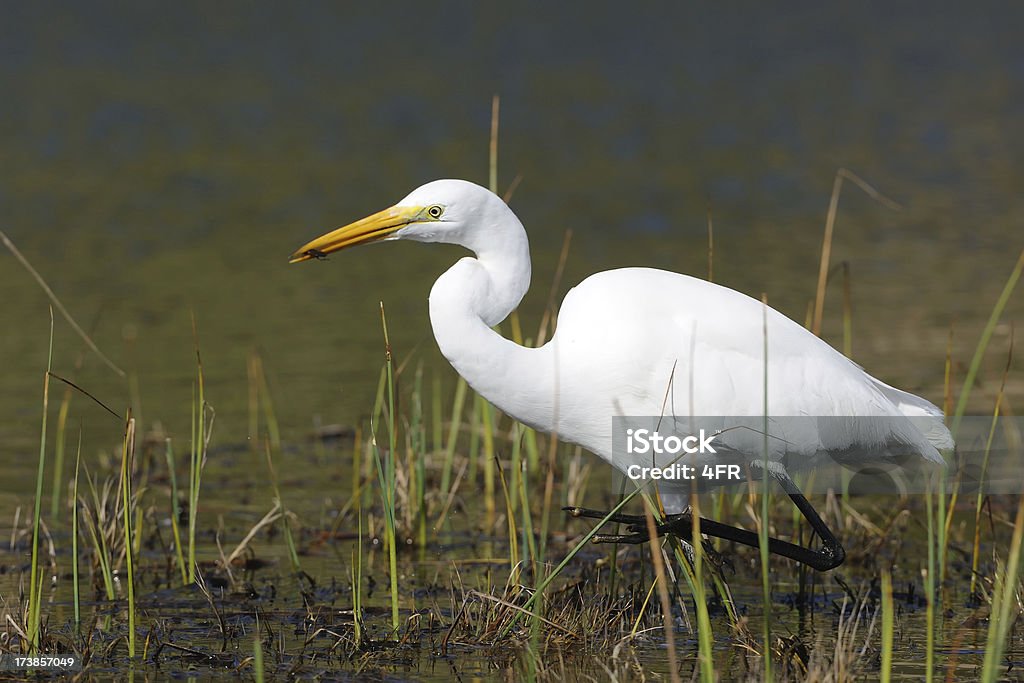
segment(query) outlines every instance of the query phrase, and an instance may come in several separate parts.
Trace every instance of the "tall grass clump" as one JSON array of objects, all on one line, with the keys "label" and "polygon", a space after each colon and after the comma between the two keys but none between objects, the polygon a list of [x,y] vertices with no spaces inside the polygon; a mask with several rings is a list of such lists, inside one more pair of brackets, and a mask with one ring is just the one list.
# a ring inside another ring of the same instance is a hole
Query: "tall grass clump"
[{"label": "tall grass clump", "polygon": [[1024,496],[1019,502],[1007,561],[998,563],[992,595],[991,607],[981,679],[985,681],[997,681],[997,670],[1003,663],[1003,657],[1011,630],[1016,622],[1016,615],[1011,616],[1011,611],[1020,610],[1018,599],[1021,550],[1024,537]]},{"label": "tall grass clump", "polygon": [[196,357],[196,380],[193,388],[189,482],[188,557],[188,584],[196,583],[196,538],[202,471],[205,466],[210,433],[207,423],[208,406],[206,402],[204,374],[198,339],[198,332],[194,315],[192,319],[194,348]]},{"label": "tall grass clump", "polygon": [[[938,475],[936,485],[927,487],[925,494],[928,536],[927,567],[924,575],[926,596],[926,628],[925,661],[927,682],[934,679],[937,643],[935,628],[937,612],[941,608],[939,590],[947,573],[948,556],[947,551],[949,530],[958,492],[956,488],[947,500],[944,471]],[[993,333],[1024,269],[1024,250],[1022,250],[991,312],[977,344],[960,392],[950,426],[950,431],[955,441],[967,408],[969,397]],[[1017,558],[1014,553],[1003,570],[1006,575],[1012,573],[1011,583],[1016,584]],[[1000,391],[994,411],[992,430],[998,417],[1002,400]],[[993,592],[992,623],[995,623],[999,598]],[[976,506],[975,536],[979,536],[980,508],[980,502]],[[995,664],[989,664],[990,652],[986,650],[986,671]],[[990,436],[983,467],[987,466],[987,450],[991,444]],[[990,639],[999,635],[990,629]],[[1005,645],[1004,640],[999,643],[1000,652]],[[982,680],[993,680],[989,677]]]},{"label": "tall grass clump", "polygon": [[71,386],[65,389],[58,413],[55,438],[54,455],[54,467],[52,481],[50,518],[55,520],[59,518],[64,465],[65,453],[65,434],[71,396]]},{"label": "tall grass clump", "polygon": [[110,509],[117,506],[110,504],[112,494],[109,479],[106,485],[98,489],[94,478],[86,466],[85,475],[91,497],[92,507],[83,506],[86,516],[86,526],[93,549],[93,555],[99,565],[99,570],[107,600],[112,601],[116,598],[113,573],[113,554],[108,541],[111,527],[117,520],[110,520]]},{"label": "tall grass clump", "polygon": [[[977,593],[977,582],[979,574],[981,529],[982,525],[982,511],[985,498],[985,488],[983,484],[986,480],[992,447],[998,425],[1005,393],[1007,379],[1011,367],[1013,356],[1012,351],[1013,343],[1012,334],[1006,363],[997,395],[988,434],[985,442],[984,451],[980,473],[978,478],[979,482],[975,500],[974,515],[974,529],[972,546],[971,575],[969,595],[974,597]],[[951,505],[950,516],[951,521],[953,505]]]},{"label": "tall grass clump", "polygon": [[81,458],[81,430],[80,430],[76,452],[75,469],[73,483],[73,491],[72,498],[73,502],[71,538],[72,544],[72,580],[75,630],[79,631],[81,624],[81,608],[79,575],[80,571],[79,558],[79,501],[78,494]]},{"label": "tall grass clump", "polygon": [[967,403],[979,371],[982,359],[997,325],[1008,302],[1024,270],[1024,250],[1022,250],[991,312],[975,350],[961,389],[950,429],[955,440],[962,419],[966,412]]},{"label": "tall grass clump", "polygon": [[274,462],[274,454],[280,454],[282,450],[280,432],[262,361],[259,355],[254,352],[250,356],[250,375],[255,381],[256,391],[267,427],[267,438],[264,443],[264,450],[271,484],[275,499],[275,505],[281,509],[280,524],[285,541],[292,572],[299,573],[301,569],[297,548],[291,528],[291,515],[284,503]]},{"label": "tall grass clump", "polygon": [[654,516],[649,505],[645,505],[644,509],[647,530],[650,540],[648,544],[652,562],[655,572],[655,582],[657,587],[662,615],[670,679],[674,683],[679,683],[680,679],[676,657],[674,632],[666,565],[664,558],[662,542],[658,536]]},{"label": "tall grass clump", "polygon": [[363,530],[362,509],[360,505],[357,521],[357,542],[352,551],[351,564],[351,578],[353,625],[353,635],[356,650],[361,648],[363,643],[362,600],[363,542]]},{"label": "tall grass clump", "polygon": [[132,521],[132,466],[135,448],[135,421],[129,408],[127,416],[120,472],[120,485],[122,497],[122,505],[128,612],[128,643],[129,657],[134,659],[136,652],[136,613],[135,590],[135,565],[133,555],[134,551]]},{"label": "tall grass clump", "polygon": [[544,595],[546,591],[554,581],[576,556],[583,549],[599,534],[601,527],[620,511],[641,492],[642,488],[635,488],[624,497],[602,518],[574,545],[560,562],[539,582],[531,595],[501,628],[495,637],[498,641],[507,636],[508,632],[513,628],[524,613],[539,617],[539,613],[531,611]]},{"label": "tall grass clump", "polygon": [[373,439],[375,460],[377,468],[385,519],[389,569],[389,576],[392,630],[396,636],[400,628],[397,557],[397,534],[395,508],[396,482],[396,461],[397,435],[396,428],[393,358],[383,301],[380,306],[385,348],[385,377],[387,397],[387,414],[386,418],[388,441],[388,446],[383,456],[375,435]]},{"label": "tall grass clump", "polygon": [[41,506],[46,453],[47,431],[47,419],[49,403],[49,383],[53,352],[53,312],[50,308],[50,330],[46,373],[44,375],[40,447],[37,468],[37,477],[34,504],[31,558],[30,589],[27,624],[28,648],[29,653],[37,653],[40,644],[42,575],[39,570],[39,553]]},{"label": "tall grass clump", "polygon": [[[171,525],[176,558],[183,585],[189,585],[189,568],[185,560],[180,529],[180,514],[181,516],[175,457],[171,439],[167,438],[165,442],[165,455],[171,487]],[[191,473],[188,481],[192,482],[193,478]]]},{"label": "tall grass clump", "polygon": [[880,667],[880,679],[882,683],[890,683],[892,670],[894,638],[894,610],[892,576],[890,569],[884,569],[881,575],[881,599],[882,621]]},{"label": "tall grass clump", "polygon": [[256,683],[263,683],[265,679],[264,657],[263,648],[258,627],[253,639],[253,675]]},{"label": "tall grass clump", "polygon": [[[692,588],[697,617],[698,639],[698,651],[700,676],[702,683],[712,683],[715,679],[713,653],[713,637],[704,578],[704,551],[700,529],[700,505],[699,496],[695,490],[692,496],[692,529],[691,533],[693,553],[692,579],[688,581]],[[677,539],[671,539],[676,550],[677,562],[689,576],[689,566],[682,557],[681,546]]]}]

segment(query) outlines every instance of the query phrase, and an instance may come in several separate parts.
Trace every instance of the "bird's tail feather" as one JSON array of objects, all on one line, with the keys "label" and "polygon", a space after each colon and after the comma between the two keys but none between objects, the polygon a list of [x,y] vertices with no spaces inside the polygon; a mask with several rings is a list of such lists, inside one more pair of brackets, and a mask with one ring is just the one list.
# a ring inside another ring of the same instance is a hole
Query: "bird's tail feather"
[{"label": "bird's tail feather", "polygon": [[951,434],[944,422],[944,415],[941,409],[930,402],[918,396],[892,387],[876,379],[872,378],[880,392],[897,407],[902,414],[908,417],[914,418],[914,423],[934,447],[939,450],[952,449],[955,445]]}]

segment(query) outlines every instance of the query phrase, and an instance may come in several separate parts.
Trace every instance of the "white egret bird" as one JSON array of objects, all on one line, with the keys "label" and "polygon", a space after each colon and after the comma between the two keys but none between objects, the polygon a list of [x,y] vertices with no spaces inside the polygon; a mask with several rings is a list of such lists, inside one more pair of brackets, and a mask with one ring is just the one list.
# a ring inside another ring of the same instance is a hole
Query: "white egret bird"
[{"label": "white egret bird", "polygon": [[[625,268],[596,273],[566,293],[552,338],[540,348],[521,347],[491,329],[517,308],[532,279],[529,246],[525,228],[501,198],[476,184],[459,180],[438,180],[421,186],[393,206],[312,240],[291,255],[291,262],[307,261],[358,244],[400,239],[461,245],[475,254],[460,259],[436,280],[429,295],[429,316],[440,351],[470,386],[498,409],[529,426],[588,449],[623,471],[640,460],[613,449],[613,416],[665,415],[667,405],[674,415],[763,416],[766,395],[772,416],[838,416],[839,428],[813,429],[792,439],[786,464],[797,466],[822,454],[871,451],[880,456],[910,452],[916,461],[943,463],[939,449],[953,446],[936,405],[878,381],[802,326],[758,301],[732,289],[681,274],[648,268]],[[823,541],[818,552],[771,538],[769,550],[825,571],[844,560],[844,550],[778,462],[769,468]],[[686,514],[689,484],[661,482],[659,491],[669,519],[658,532],[690,534],[692,519]],[[701,519],[701,532],[757,546],[756,533]],[[634,543],[648,540],[642,516],[616,515],[611,520],[632,523],[631,534],[615,539]],[[765,456],[759,449],[743,455],[749,466]],[[863,415],[891,418],[885,422],[855,420]],[[591,510],[573,509],[575,515],[605,517]]]}]

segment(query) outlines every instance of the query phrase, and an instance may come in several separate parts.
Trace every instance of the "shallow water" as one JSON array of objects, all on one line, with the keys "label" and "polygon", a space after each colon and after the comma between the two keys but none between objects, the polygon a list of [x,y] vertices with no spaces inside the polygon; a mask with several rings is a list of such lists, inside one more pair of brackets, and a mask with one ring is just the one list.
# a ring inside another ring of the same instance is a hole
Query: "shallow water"
[{"label": "shallow water", "polygon": [[[251,546],[249,566],[234,568],[235,585],[215,567],[218,539],[227,554],[272,505],[272,487],[259,473],[262,457],[243,449],[216,453],[204,475],[199,560],[217,612],[197,588],[181,588],[172,557],[162,548],[171,538],[165,511],[167,481],[159,476],[150,483],[156,509],[148,513],[143,551],[139,557],[140,653],[144,637],[152,640],[134,666],[137,677],[147,680],[168,674],[237,679],[234,668],[245,665],[257,626],[270,631],[265,644],[267,671],[282,676],[294,666],[302,677],[341,681],[358,671],[395,680],[448,680],[453,676],[516,679],[528,669],[529,655],[519,650],[527,631],[488,646],[457,635],[441,655],[446,632],[459,612],[460,594],[451,589],[500,590],[509,574],[509,548],[500,518],[491,531],[480,532],[481,516],[470,493],[461,494],[447,526],[428,531],[428,545],[421,550],[411,546],[400,549],[399,570],[403,625],[423,615],[404,644],[371,648],[352,658],[336,646],[351,636],[351,555],[357,548],[352,518],[344,520],[336,536],[337,511],[345,502],[338,491],[349,489],[348,448],[328,444],[323,460],[289,449],[291,472],[281,476],[284,502],[295,517],[303,578],[292,573],[279,528],[259,533]],[[854,509],[880,525],[895,524],[887,538],[867,533],[847,515],[842,534],[850,557],[843,567],[827,574],[808,573],[809,598],[803,601],[795,564],[773,559],[771,574],[773,638],[788,642],[786,662],[797,668],[801,656],[832,655],[838,631],[849,628],[860,610],[851,661],[868,680],[878,665],[878,566],[892,564],[897,625],[893,674],[898,678],[922,678],[926,606],[918,564],[925,555],[922,500],[899,501],[909,511],[894,520],[892,498],[854,499]],[[953,680],[975,680],[986,649],[987,612],[969,601],[969,514],[955,521],[943,613],[937,617],[939,666]],[[659,615],[643,619],[637,638],[570,642],[546,651],[547,666],[557,667],[561,658],[571,678],[604,675],[603,665],[626,674],[633,660],[647,672],[667,674],[665,643]],[[124,642],[114,638],[123,631],[124,602],[113,605],[101,599],[99,582],[83,579],[83,616],[94,629],[93,652],[113,651],[90,670],[97,679],[128,666]],[[763,613],[757,550],[724,546],[725,574],[742,621],[757,637]],[[389,622],[386,552],[376,537],[363,539],[364,626],[370,639],[385,639]],[[52,524],[58,567],[55,579],[47,578],[45,611],[54,637],[73,642],[69,540],[66,522]],[[733,629],[720,603],[711,604],[715,667],[722,676],[759,678],[760,664]],[[551,598],[557,605],[563,592],[581,590],[583,605],[603,600],[608,588],[607,547],[589,546],[572,562]],[[631,624],[652,575],[646,546],[621,550],[617,609],[626,611]],[[697,640],[685,624],[695,619],[695,606],[682,583],[680,597],[673,597],[676,652],[685,673],[696,666]],[[21,535],[14,548],[0,547],[0,590],[14,596],[27,566],[28,535]],[[556,532],[549,545],[548,560],[558,562],[578,539]],[[590,525],[558,515],[553,528],[582,534]],[[567,620],[566,627],[593,636],[605,623]],[[1019,661],[1024,643],[1015,631],[1007,662]],[[224,647],[218,620],[225,622],[230,641]],[[778,505],[775,519],[786,520],[789,507]],[[996,503],[997,520],[1013,512]],[[868,601],[860,606],[844,587]],[[1005,548],[1004,530],[994,547]],[[379,514],[371,504],[363,514]],[[987,559],[981,571],[992,575]]]},{"label": "shallow water", "polygon": [[[591,272],[625,265],[647,265],[706,275],[706,211],[715,220],[714,278],[802,320],[815,286],[822,228],[836,168],[849,167],[904,207],[893,212],[845,185],[831,261],[850,263],[854,359],[881,379],[942,402],[947,335],[953,325],[954,381],[961,380],[980,331],[1022,245],[1024,58],[1018,35],[1022,9],[937,8],[927,14],[880,4],[778,10],[760,6],[622,12],[619,6],[476,7],[439,3],[387,7],[168,7],[155,14],[129,8],[11,7],[0,31],[0,144],[0,224],[100,347],[133,378],[127,383],[107,370],[57,315],[54,332],[54,369],[122,413],[131,403],[146,432],[158,424],[185,450],[195,369],[191,316],[197,321],[208,399],[217,411],[213,440],[224,473],[202,507],[208,529],[221,513],[241,530],[267,509],[262,460],[248,461],[230,448],[250,439],[246,358],[256,348],[263,359],[289,459],[281,485],[302,520],[312,526],[339,503],[352,475],[340,465],[326,471],[311,459],[308,435],[316,424],[354,425],[370,414],[383,358],[378,302],[384,301],[398,358],[441,378],[446,397],[455,379],[435,349],[426,315],[426,295],[433,278],[461,254],[456,248],[391,243],[301,266],[287,266],[287,256],[310,237],[390,204],[419,184],[440,176],[486,181],[491,95],[501,99],[500,185],[522,178],[511,203],[531,233],[535,283],[521,310],[528,335],[540,320],[566,228],[574,235],[559,294]],[[0,537],[32,501],[49,326],[48,299],[6,250],[0,254]],[[120,440],[120,423],[75,393],[68,424],[83,430],[83,456],[93,467]],[[996,331],[971,408],[990,412],[1011,334],[1006,321]],[[825,337],[841,344],[841,288],[832,286],[826,308]],[[336,574],[341,548],[306,570],[324,580]],[[1011,408],[1024,396],[1018,355],[1006,389]],[[1021,320],[1024,297],[1011,299],[1003,321]],[[0,594],[12,595],[16,572],[0,576]],[[64,388],[51,385],[51,427]],[[259,485],[252,508],[238,501]],[[408,674],[445,677],[445,668]],[[663,661],[655,638],[650,661]]]}]

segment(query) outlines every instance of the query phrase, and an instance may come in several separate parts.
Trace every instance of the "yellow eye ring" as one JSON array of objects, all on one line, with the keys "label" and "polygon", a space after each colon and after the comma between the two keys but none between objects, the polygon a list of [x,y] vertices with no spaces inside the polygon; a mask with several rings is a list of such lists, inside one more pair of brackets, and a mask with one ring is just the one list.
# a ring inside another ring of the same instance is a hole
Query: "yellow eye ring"
[{"label": "yellow eye ring", "polygon": [[427,208],[427,213],[431,218],[436,219],[440,218],[444,211],[443,207],[439,205],[434,205]]}]

